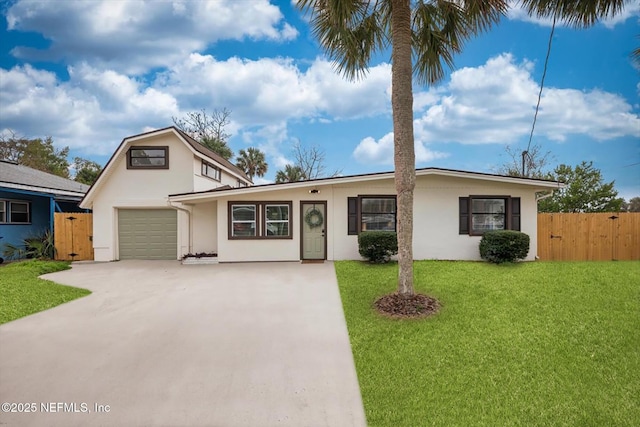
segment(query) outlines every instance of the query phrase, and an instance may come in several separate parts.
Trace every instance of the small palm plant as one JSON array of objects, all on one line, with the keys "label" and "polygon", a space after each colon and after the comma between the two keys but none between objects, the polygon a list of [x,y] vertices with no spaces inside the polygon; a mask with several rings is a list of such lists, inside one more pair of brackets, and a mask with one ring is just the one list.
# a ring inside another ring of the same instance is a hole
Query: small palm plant
[{"label": "small palm plant", "polygon": [[41,234],[24,239],[22,245],[16,245],[8,243],[4,245],[3,256],[8,259],[21,259],[25,258],[32,259],[54,259],[57,253],[54,242],[54,234],[49,230],[47,230]]}]

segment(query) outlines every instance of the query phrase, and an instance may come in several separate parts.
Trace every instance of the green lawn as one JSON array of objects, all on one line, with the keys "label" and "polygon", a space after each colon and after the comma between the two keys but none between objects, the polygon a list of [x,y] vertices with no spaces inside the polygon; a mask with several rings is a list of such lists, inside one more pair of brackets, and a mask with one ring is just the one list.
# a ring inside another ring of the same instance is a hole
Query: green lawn
[{"label": "green lawn", "polygon": [[61,285],[38,278],[39,275],[69,269],[69,262],[39,261],[28,261],[12,263],[5,266],[0,266],[0,324],[54,307],[77,298],[90,294],[88,290]]},{"label": "green lawn", "polygon": [[397,264],[373,265],[352,261],[335,263],[346,318],[368,423],[373,426],[639,426],[640,422],[640,262],[534,262],[500,266],[478,262],[419,261],[415,263],[416,291],[436,297],[443,306],[436,316],[420,320],[394,320],[378,316],[371,306],[377,297],[395,290]]}]

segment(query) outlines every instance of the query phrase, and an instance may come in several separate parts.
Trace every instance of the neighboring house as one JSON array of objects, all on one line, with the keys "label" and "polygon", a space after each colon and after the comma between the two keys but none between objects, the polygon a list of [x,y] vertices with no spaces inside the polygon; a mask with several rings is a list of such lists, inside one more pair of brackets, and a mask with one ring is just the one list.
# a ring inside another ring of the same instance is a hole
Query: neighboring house
[{"label": "neighboring house", "polygon": [[[177,259],[188,253],[216,252],[220,262],[362,259],[358,253],[357,234],[365,230],[396,230],[396,198],[393,172],[329,178],[298,182],[254,186],[238,168],[203,147],[183,133],[172,127],[125,138],[80,206],[94,211],[94,249],[97,262],[132,258],[153,259]],[[537,204],[535,193],[559,188],[557,182],[433,168],[418,169],[414,199],[414,259],[479,260],[478,244],[483,231],[503,228],[523,231],[531,237],[530,260],[536,256]]]},{"label": "neighboring house", "polygon": [[24,239],[42,235],[46,230],[53,231],[54,219],[54,212],[80,212],[79,203],[89,188],[87,185],[25,166],[6,161],[0,161],[0,249],[7,243],[19,246],[23,244]]}]

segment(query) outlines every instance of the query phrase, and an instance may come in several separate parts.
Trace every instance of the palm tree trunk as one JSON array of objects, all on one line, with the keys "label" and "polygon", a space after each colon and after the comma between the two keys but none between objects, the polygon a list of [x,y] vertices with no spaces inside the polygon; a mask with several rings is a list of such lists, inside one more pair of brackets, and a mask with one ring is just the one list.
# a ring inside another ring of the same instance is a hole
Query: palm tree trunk
[{"label": "palm tree trunk", "polygon": [[413,123],[412,64],[411,15],[410,0],[392,0],[391,13],[392,39],[392,99],[394,138],[395,181],[397,196],[397,226],[399,270],[398,283],[398,294],[408,297],[414,295],[413,276],[413,255],[412,251],[413,231],[413,195],[415,184],[415,157]]}]

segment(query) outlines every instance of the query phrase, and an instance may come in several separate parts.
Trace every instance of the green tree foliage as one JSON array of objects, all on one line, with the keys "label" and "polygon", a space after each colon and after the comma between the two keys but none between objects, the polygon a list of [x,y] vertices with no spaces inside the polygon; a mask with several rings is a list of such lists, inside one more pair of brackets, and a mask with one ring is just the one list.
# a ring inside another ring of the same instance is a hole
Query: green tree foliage
[{"label": "green tree foliage", "polygon": [[218,154],[226,160],[230,160],[234,155],[233,150],[229,147],[225,141],[219,139],[207,137],[198,142],[202,144],[213,151]]},{"label": "green tree foliage", "polygon": [[306,179],[303,171],[300,167],[295,165],[287,164],[283,170],[278,170],[276,174],[275,181],[277,183],[281,183],[302,181]]},{"label": "green tree foliage", "polygon": [[239,152],[236,164],[239,168],[245,172],[251,180],[255,176],[262,177],[267,172],[268,166],[267,162],[265,160],[265,154],[256,148],[251,147],[246,150],[242,149]]},{"label": "green tree foliage", "polygon": [[0,139],[0,159],[10,161],[39,170],[60,176],[65,178],[69,178],[69,165],[67,159],[69,151],[69,147],[65,147],[61,149],[55,149],[52,137],[30,139],[18,137],[13,133],[9,136],[2,136]]},{"label": "green tree foliage", "polygon": [[103,168],[96,162],[78,157],[74,157],[74,168],[76,172],[74,179],[76,181],[87,185],[91,185],[95,182]]},{"label": "green tree foliage", "polygon": [[184,118],[180,118],[172,117],[173,122],[176,127],[213,151],[217,153],[227,160],[231,159],[234,155],[233,151],[228,147],[227,141],[231,135],[225,132],[225,127],[229,125],[231,112],[225,108],[221,110],[215,110],[209,115],[204,108],[200,111],[188,112]]},{"label": "green tree foliage", "polygon": [[618,193],[614,188],[614,181],[605,183],[600,170],[593,167],[593,163],[584,161],[574,168],[567,165],[561,164],[554,170],[553,178],[566,184],[566,187],[555,191],[553,196],[539,201],[538,206],[538,212],[619,212],[624,199],[617,197]]}]

